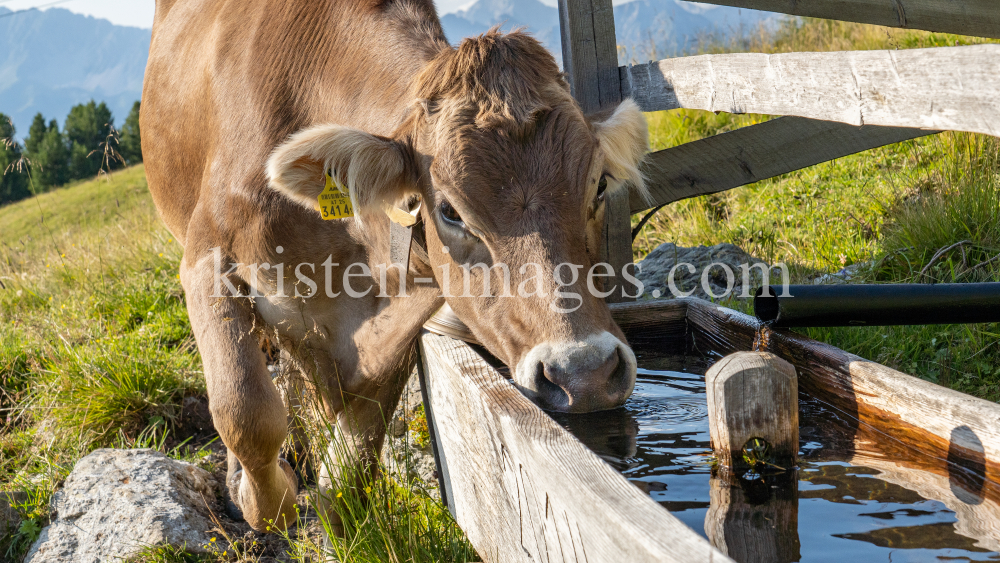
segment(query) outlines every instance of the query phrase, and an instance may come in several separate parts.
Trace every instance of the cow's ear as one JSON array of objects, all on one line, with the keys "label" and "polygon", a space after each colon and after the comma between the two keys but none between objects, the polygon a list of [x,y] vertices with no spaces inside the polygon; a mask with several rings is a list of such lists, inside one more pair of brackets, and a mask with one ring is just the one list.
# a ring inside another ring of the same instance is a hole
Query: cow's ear
[{"label": "cow's ear", "polygon": [[604,157],[604,172],[615,178],[618,185],[628,184],[642,196],[649,199],[644,177],[639,166],[649,149],[647,124],[643,113],[633,100],[627,99],[620,103],[610,116],[592,123]]},{"label": "cow's ear", "polygon": [[362,215],[379,212],[416,190],[413,151],[405,143],[346,127],[334,125],[322,125],[303,130],[295,134],[277,148],[268,160],[267,173],[270,186],[310,209],[316,208],[317,198],[325,187],[325,171],[335,171],[339,181],[348,187],[355,210]]}]

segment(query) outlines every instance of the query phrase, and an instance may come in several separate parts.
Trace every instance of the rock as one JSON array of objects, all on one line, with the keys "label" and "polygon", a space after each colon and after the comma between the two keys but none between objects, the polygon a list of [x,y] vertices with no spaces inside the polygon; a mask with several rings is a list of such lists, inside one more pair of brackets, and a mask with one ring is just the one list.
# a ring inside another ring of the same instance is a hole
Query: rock
[{"label": "rock", "polygon": [[14,507],[14,505],[26,502],[28,498],[27,492],[19,491],[14,492],[0,492],[0,539],[8,534],[16,531],[20,527],[21,521],[20,513]]},{"label": "rock", "polygon": [[389,431],[382,453],[382,460],[390,475],[400,482],[409,484],[419,488],[434,498],[440,499],[438,479],[435,477],[436,467],[434,456],[429,444],[423,448],[418,445],[412,432],[408,432],[409,423],[420,415],[420,408],[423,404],[419,378],[414,372],[411,376],[389,425]]},{"label": "rock", "polygon": [[[674,276],[675,287],[681,292],[693,291],[691,296],[706,299],[720,299],[727,295],[728,276],[721,264],[727,266],[732,273],[733,286],[730,293],[738,296],[743,293],[744,277],[743,265],[749,267],[749,285],[748,292],[752,292],[761,282],[760,268],[753,265],[761,264],[763,268],[769,268],[767,263],[748,254],[737,246],[729,243],[724,243],[708,247],[704,246],[689,248],[676,246],[672,243],[663,243],[638,263],[636,277],[644,283],[643,298],[675,297],[668,285],[668,277],[672,268],[679,263]],[[714,264],[707,273],[707,289],[703,284],[702,278],[705,270]],[[781,283],[780,277],[769,280],[771,284]],[[693,265],[693,271],[683,264]],[[716,297],[709,295],[706,289],[710,290]]]},{"label": "rock", "polygon": [[127,558],[146,546],[166,544],[185,547],[191,553],[203,553],[213,525],[208,507],[216,504],[219,486],[208,472],[188,463],[173,460],[161,453],[148,449],[122,450],[99,449],[80,460],[52,500],[52,524],[45,528],[26,556],[25,563],[99,563]]},{"label": "rock", "polygon": [[861,263],[857,264],[853,264],[833,273],[824,274],[812,280],[814,285],[823,285],[844,284],[850,282],[858,273],[862,266],[867,266],[867,263]]}]

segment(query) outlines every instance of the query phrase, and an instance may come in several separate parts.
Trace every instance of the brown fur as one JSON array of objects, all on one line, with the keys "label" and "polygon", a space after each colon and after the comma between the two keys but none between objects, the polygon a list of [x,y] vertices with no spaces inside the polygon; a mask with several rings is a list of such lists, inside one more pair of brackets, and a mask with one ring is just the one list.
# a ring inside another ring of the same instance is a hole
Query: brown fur
[{"label": "brown fur", "polygon": [[[413,364],[413,341],[424,322],[443,304],[440,285],[462,288],[462,264],[510,264],[513,288],[526,279],[516,268],[531,261],[546,269],[538,282],[550,295],[518,299],[483,297],[448,298],[449,304],[493,353],[514,367],[542,342],[576,342],[597,333],[623,338],[602,301],[586,294],[582,281],[569,289],[585,295],[580,308],[569,315],[552,312],[553,266],[566,261],[588,268],[596,259],[603,204],[595,197],[601,174],[615,176],[609,190],[628,182],[642,189],[637,163],[646,148],[642,114],[629,102],[605,119],[588,122],[572,99],[553,59],[531,36],[491,32],[453,48],[446,43],[430,0],[285,2],[276,0],[158,0],[141,117],[147,178],[161,217],[185,248],[181,274],[193,327],[204,362],[214,424],[230,452],[230,491],[256,530],[294,516],[295,477],[277,459],[285,434],[285,411],[250,332],[261,325],[275,332],[292,363],[318,383],[327,412],[362,464],[376,456],[384,436],[384,415],[392,411]],[[429,263],[413,259],[406,275],[409,297],[378,296],[378,277],[354,280],[354,289],[373,288],[364,298],[326,297],[321,263],[338,263],[329,282],[331,291],[344,293],[341,275],[346,264],[365,263],[374,271],[389,262],[386,206],[412,195],[421,197]],[[539,364],[565,401],[550,408],[591,410],[620,404],[632,389],[618,352],[611,358],[588,356],[568,368]],[[312,206],[330,167],[350,189],[359,219],[322,221]],[[241,294],[254,287],[267,298],[213,297],[215,259],[240,264],[230,277]],[[319,294],[308,299],[295,298],[294,268],[314,263]],[[468,230],[458,232],[443,223],[438,207],[446,200],[460,213]],[[498,271],[471,270],[473,294],[500,281]],[[286,265],[282,274],[250,267],[264,263]],[[414,277],[433,277],[437,285],[414,285]],[[545,405],[543,392],[524,386]],[[274,295],[281,282],[289,296]]]}]

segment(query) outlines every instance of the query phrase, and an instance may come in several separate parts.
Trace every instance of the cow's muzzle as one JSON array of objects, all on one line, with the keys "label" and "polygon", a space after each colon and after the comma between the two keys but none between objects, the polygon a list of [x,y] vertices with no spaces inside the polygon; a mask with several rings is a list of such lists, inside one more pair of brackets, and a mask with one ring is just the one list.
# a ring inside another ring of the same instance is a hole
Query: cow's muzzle
[{"label": "cow's muzzle", "polygon": [[577,341],[561,342],[546,342],[536,346],[518,363],[514,376],[514,382],[521,391],[543,409],[564,412],[590,412],[611,409],[622,405],[632,393],[635,383],[637,366],[634,353],[619,339],[606,330]]}]

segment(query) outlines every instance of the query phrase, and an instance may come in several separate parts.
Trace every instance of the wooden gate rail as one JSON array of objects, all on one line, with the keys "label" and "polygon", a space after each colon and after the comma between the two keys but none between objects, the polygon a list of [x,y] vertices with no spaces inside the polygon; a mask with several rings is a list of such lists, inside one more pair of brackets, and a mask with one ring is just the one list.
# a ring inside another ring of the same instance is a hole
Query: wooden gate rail
[{"label": "wooden gate rail", "polygon": [[697,0],[705,3],[775,12],[798,16],[814,17],[886,26],[983,37],[1000,38],[1000,11],[995,0],[781,0]]},{"label": "wooden gate rail", "polygon": [[732,561],[624,478],[538,408],[464,342],[425,332],[420,338],[428,414],[450,511],[485,562],[560,562],[700,563]]},{"label": "wooden gate rail", "polygon": [[[673,58],[636,66],[620,67],[622,98],[631,97],[645,112],[683,108],[725,112],[797,116],[859,125],[874,125],[974,132],[1000,136],[1000,45],[976,45],[961,47],[920,49],[777,54],[741,53]],[[994,8],[1000,14],[1000,2]]]},{"label": "wooden gate rail", "polygon": [[650,208],[692,197],[720,192],[870,149],[935,133],[920,129],[872,126],[858,127],[841,123],[793,117],[783,117],[652,153],[645,159],[642,169],[648,180],[649,201],[633,192],[630,203],[631,213],[638,213]]}]

